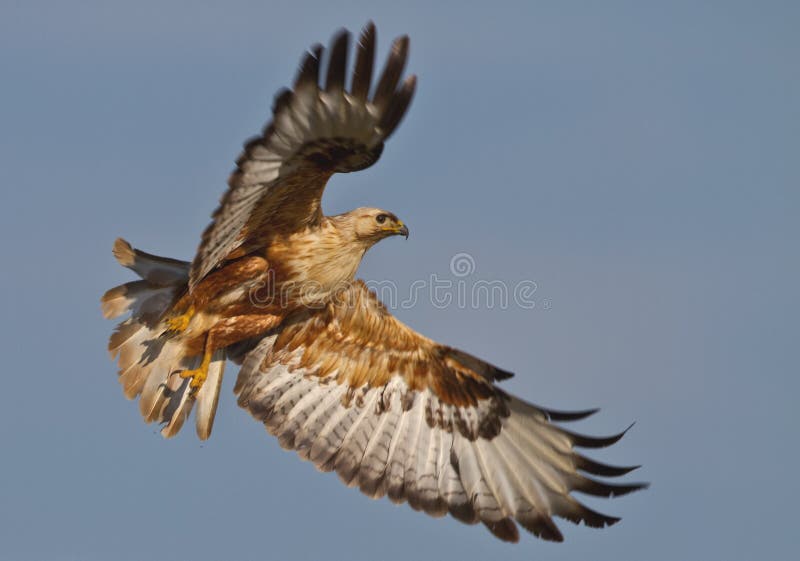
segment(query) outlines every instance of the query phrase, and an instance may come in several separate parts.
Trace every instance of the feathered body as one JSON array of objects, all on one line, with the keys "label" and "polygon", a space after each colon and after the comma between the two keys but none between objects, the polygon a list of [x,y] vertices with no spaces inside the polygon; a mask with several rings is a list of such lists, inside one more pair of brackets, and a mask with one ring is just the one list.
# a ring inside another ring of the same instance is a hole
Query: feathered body
[{"label": "feathered body", "polygon": [[319,202],[331,174],[357,171],[375,163],[409,105],[417,82],[413,75],[401,81],[408,50],[407,37],[396,40],[371,96],[375,30],[370,23],[360,37],[349,88],[345,83],[349,34],[341,32],[332,41],[324,81],[319,74],[323,47],[316,46],[304,57],[293,88],[276,95],[272,120],[262,135],[248,142],[192,263],[149,255],[118,239],[114,247],[115,258],[142,278],[109,290],[102,298],[103,315],[110,318],[131,312],[111,336],[109,350],[118,361],[125,396],[137,398],[145,421],[161,423],[164,437],[176,435],[194,408],[197,435],[203,440],[211,434],[226,358],[243,364],[234,389],[240,403],[287,447],[373,497],[385,496],[436,516],[448,513],[466,523],[482,522],[499,539],[517,541],[517,524],[545,539],[562,540],[552,515],[602,528],[619,520],[591,510],[571,497],[572,490],[600,496],[620,495],[641,488],[642,484],[611,484],[588,476],[617,477],[634,469],[600,464],[576,452],[575,448],[613,445],[623,434],[605,438],[582,437],[553,423],[584,418],[595,411],[563,413],[531,405],[502,391],[496,383],[512,375],[469,354],[424,337],[398,321],[355,275],[365,252],[380,240],[397,235],[409,236],[407,226],[391,212],[364,207],[336,216],[324,216]]}]

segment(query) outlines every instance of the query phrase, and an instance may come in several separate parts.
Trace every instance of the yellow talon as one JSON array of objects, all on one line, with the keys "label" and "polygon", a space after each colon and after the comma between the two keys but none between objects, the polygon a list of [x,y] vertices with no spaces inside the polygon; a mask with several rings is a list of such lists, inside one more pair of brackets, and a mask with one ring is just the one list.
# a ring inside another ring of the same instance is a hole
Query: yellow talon
[{"label": "yellow talon", "polygon": [[200,368],[191,370],[186,370],[180,373],[180,378],[191,378],[190,387],[195,394],[203,385],[208,375],[208,365],[202,366]]},{"label": "yellow talon", "polygon": [[167,319],[166,322],[168,330],[174,332],[182,332],[186,330],[195,312],[194,306],[192,305],[181,315]]},{"label": "yellow talon", "polygon": [[203,385],[208,376],[208,370],[211,362],[212,352],[207,341],[206,348],[200,366],[196,369],[182,371],[179,376],[182,378],[191,378],[190,387],[193,394],[197,393]]}]

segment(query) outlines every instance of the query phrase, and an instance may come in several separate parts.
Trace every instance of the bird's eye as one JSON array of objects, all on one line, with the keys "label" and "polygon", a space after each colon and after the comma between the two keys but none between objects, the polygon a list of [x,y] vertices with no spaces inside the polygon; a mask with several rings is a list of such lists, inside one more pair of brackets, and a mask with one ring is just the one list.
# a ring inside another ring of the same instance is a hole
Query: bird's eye
[{"label": "bird's eye", "polygon": [[376,216],[376,222],[380,224],[383,224],[386,220],[389,217],[385,214],[380,214]]}]

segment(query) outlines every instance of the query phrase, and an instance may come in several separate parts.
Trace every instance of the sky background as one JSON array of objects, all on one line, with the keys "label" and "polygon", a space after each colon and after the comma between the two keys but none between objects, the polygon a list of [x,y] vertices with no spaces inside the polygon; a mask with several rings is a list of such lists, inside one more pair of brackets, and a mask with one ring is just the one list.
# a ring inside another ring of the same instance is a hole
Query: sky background
[{"label": "sky background", "polygon": [[[800,5],[795,2],[305,2],[228,1],[49,2],[0,0],[0,269],[2,384],[0,395],[0,560],[392,560],[396,559],[703,560],[796,559],[798,482],[800,262]],[[108,288],[133,278],[111,258],[111,242],[120,235],[149,252],[190,260],[244,140],[261,130],[276,89],[290,83],[303,50],[343,26],[357,31],[370,17],[376,21],[381,58],[394,35],[411,35],[410,71],[419,75],[417,99],[377,165],[364,172],[334,178],[323,203],[330,215],[364,204],[390,209],[410,224],[411,238],[384,242],[369,253],[359,273],[369,280],[395,279],[401,288],[434,274],[448,279],[451,256],[464,251],[473,257],[476,271],[465,280],[535,281],[534,308],[438,307],[428,299],[395,313],[416,329],[518,373],[503,387],[541,405],[565,409],[601,406],[600,414],[571,428],[597,435],[638,422],[624,440],[593,457],[616,464],[644,464],[630,479],[651,481],[650,490],[615,500],[585,499],[594,508],[624,517],[620,525],[601,531],[559,522],[567,542],[553,545],[525,535],[516,546],[500,543],[484,530],[366,498],[287,452],[236,404],[231,392],[236,370],[229,365],[213,436],[202,445],[190,430],[165,442],[123,397],[105,349],[112,323],[101,319],[98,297]]]}]

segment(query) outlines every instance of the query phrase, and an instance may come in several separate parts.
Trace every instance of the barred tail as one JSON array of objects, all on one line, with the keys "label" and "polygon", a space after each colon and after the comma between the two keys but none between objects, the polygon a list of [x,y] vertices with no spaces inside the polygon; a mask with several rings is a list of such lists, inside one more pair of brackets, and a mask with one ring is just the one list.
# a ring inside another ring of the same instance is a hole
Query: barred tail
[{"label": "barred tail", "polygon": [[161,435],[171,437],[178,433],[197,401],[196,428],[198,436],[205,441],[211,434],[225,362],[225,351],[218,351],[214,356],[208,371],[208,378],[195,396],[189,389],[189,380],[179,377],[180,371],[196,368],[201,360],[199,356],[186,356],[182,341],[166,334],[163,317],[176,299],[187,289],[190,263],[151,255],[132,248],[128,242],[120,238],[114,244],[113,253],[119,263],[135,271],[142,279],[109,289],[100,300],[104,317],[111,319],[130,311],[130,317],[118,325],[110,338],[108,347],[112,360],[118,357],[119,379],[125,395],[130,399],[139,396],[140,411],[146,422],[162,423]]}]

